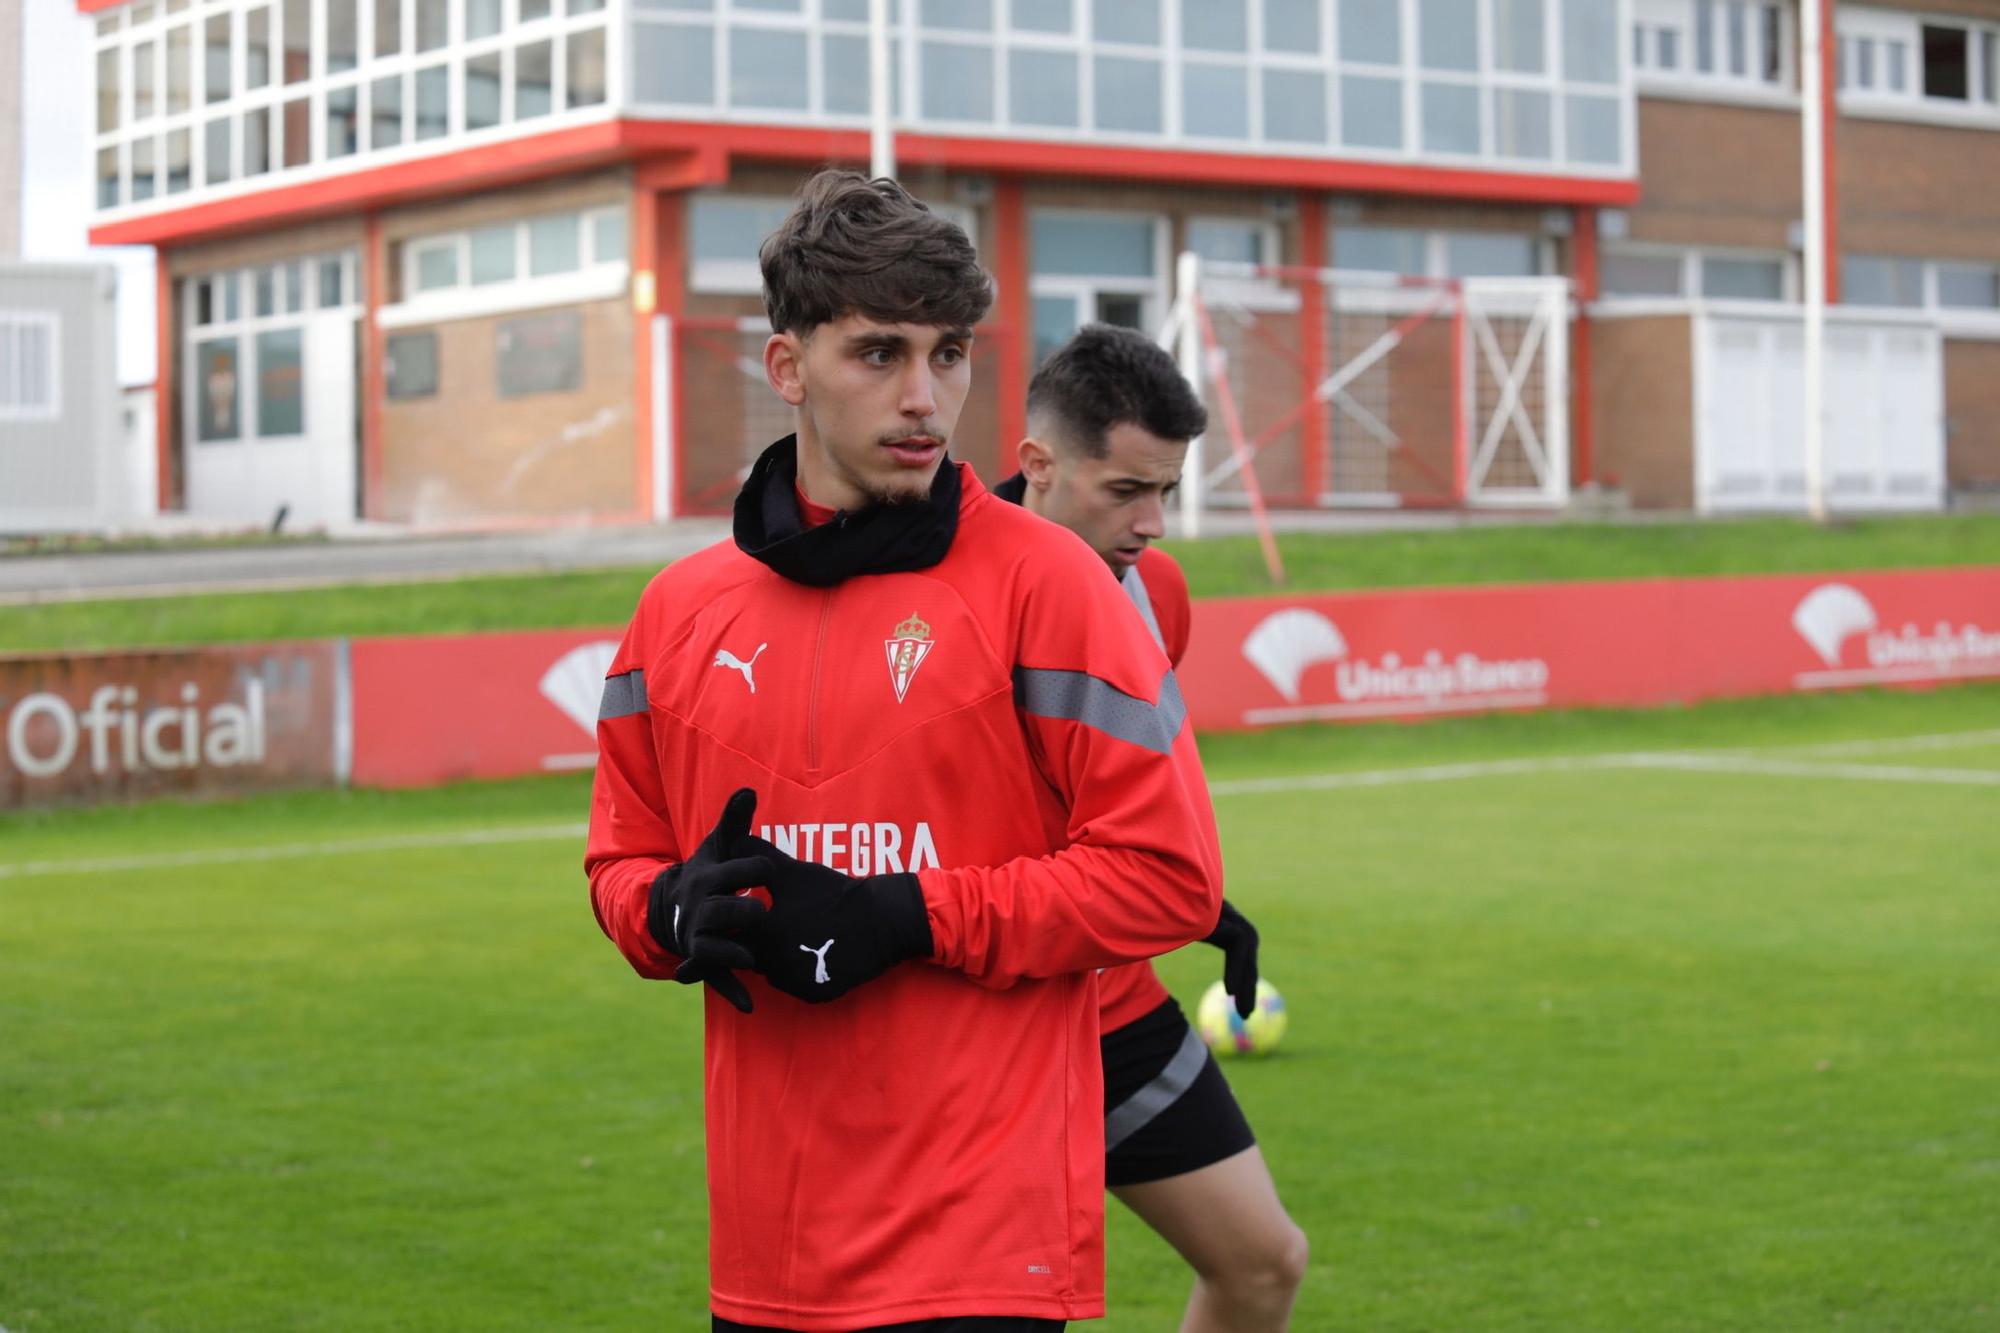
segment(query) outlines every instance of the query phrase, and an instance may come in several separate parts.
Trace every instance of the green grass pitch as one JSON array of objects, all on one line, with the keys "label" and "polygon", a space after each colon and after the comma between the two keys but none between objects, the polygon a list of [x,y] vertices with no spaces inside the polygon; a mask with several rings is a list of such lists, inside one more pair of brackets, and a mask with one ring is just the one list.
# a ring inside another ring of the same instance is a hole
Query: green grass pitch
[{"label": "green grass pitch", "polygon": [[[1315,1258],[1294,1325],[1301,1330],[1973,1330],[2000,1326],[2000,686],[1756,702],[1660,713],[1521,716],[1216,738],[1206,745],[1235,898],[1264,930],[1266,973],[1288,997],[1292,1028],[1278,1056],[1229,1068]],[[571,777],[413,793],[298,794],[204,807],[169,805],[0,818],[0,1325],[9,1330],[705,1330],[698,997],[634,979],[591,921],[578,862],[585,784]],[[1110,1210],[1112,1331],[1171,1329],[1187,1283],[1172,1253],[1114,1205]],[[1219,973],[1218,955],[1196,946],[1162,964],[1186,1004]],[[1879,746],[1852,742],[1950,733],[1952,741]]]}]

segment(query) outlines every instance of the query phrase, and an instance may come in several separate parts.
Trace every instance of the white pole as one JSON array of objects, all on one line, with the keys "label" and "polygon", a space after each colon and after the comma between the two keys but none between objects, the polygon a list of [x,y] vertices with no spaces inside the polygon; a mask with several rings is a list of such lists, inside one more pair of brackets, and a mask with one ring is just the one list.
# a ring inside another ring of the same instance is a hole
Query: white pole
[{"label": "white pole", "polygon": [[1824,162],[1822,4],[1829,0],[1801,0],[1802,50],[1801,88],[1804,219],[1802,258],[1804,269],[1804,472],[1808,512],[1815,523],[1826,519],[1823,473],[1823,392],[1826,285]]},{"label": "white pole", "polygon": [[895,178],[896,162],[891,102],[892,85],[889,34],[889,0],[869,0],[870,40],[869,52],[871,131],[871,178]]},{"label": "white pole", "polygon": [[[1196,252],[1184,251],[1178,258],[1176,269],[1176,300],[1180,315],[1177,361],[1181,371],[1199,397],[1205,399],[1206,382],[1203,345],[1196,305],[1199,296],[1200,258]],[[1179,488],[1181,535],[1186,538],[1199,537],[1205,485],[1204,443],[1201,437],[1190,441]]]}]

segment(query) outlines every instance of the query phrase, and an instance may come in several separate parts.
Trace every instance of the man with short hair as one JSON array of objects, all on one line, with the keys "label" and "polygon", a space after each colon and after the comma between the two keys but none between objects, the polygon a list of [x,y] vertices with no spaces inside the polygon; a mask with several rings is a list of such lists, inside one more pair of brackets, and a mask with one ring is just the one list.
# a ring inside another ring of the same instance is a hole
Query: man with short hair
[{"label": "man with short hair", "polygon": [[[1308,1258],[1307,1240],[1280,1204],[1269,1170],[1220,1069],[1148,962],[1107,969],[1100,975],[1101,1045],[1106,1091],[1107,1182],[1113,1193],[1178,1250],[1197,1274],[1182,1333],[1258,1333],[1285,1328]],[[1101,324],[1083,328],[1038,370],[1028,390],[1028,435],[1017,446],[1021,471],[993,491],[1075,532],[1094,549],[1136,606],[1176,668],[1187,646],[1191,613],[1186,580],[1173,558],[1150,544],[1165,534],[1164,507],[1179,482],[1189,441],[1206,429],[1206,412],[1169,355],[1139,333]],[[1211,943],[1225,950],[1227,989],[1246,1017],[1257,986],[1257,934],[1227,901]]]},{"label": "man with short hair", "polygon": [[1220,855],[1195,745],[1166,658],[1086,545],[991,495],[945,451],[971,381],[967,351],[992,291],[964,234],[888,181],[821,172],[760,255],[772,327],[764,369],[798,428],[759,457],[736,503],[733,539],[677,562],[649,584],[607,675],[586,867],[597,921],[641,976],[704,984],[712,1325],[718,1330],[1040,1331],[1102,1314],[1103,1135],[1094,969],[1166,952],[1213,930],[1220,906]]}]

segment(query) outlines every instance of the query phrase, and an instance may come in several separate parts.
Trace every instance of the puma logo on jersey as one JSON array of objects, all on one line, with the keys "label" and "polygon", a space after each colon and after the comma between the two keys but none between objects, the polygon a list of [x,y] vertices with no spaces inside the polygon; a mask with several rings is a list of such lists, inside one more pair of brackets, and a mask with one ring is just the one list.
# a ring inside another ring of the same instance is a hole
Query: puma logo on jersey
[{"label": "puma logo on jersey", "polygon": [[835,940],[831,938],[817,949],[801,944],[799,950],[814,955],[816,964],[814,979],[815,984],[826,984],[830,980],[825,961],[825,954],[832,946]]},{"label": "puma logo on jersey", "polygon": [[764,650],[768,647],[768,643],[761,643],[748,661],[740,659],[727,649],[718,650],[712,665],[718,667],[726,667],[741,673],[748,685],[750,693],[756,694],[756,687],[753,672],[754,663]]}]

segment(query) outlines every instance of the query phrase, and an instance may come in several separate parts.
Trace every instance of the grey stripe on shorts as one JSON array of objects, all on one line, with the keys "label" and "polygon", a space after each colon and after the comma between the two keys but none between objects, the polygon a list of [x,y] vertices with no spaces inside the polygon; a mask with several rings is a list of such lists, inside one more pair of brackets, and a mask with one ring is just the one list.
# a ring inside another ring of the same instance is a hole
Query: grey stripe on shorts
[{"label": "grey stripe on shorts", "polygon": [[1159,1074],[1106,1114],[1105,1127],[1106,1151],[1110,1151],[1161,1114],[1183,1095],[1201,1073],[1208,1058],[1207,1047],[1197,1032],[1190,1028],[1186,1033],[1180,1047]]}]

